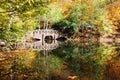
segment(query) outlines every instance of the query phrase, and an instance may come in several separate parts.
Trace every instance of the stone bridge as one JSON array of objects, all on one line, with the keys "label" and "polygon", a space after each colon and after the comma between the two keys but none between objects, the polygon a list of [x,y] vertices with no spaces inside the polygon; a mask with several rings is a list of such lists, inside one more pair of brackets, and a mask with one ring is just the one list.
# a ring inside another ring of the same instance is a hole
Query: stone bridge
[{"label": "stone bridge", "polygon": [[43,41],[46,39],[44,38],[48,38],[47,37],[53,40],[56,40],[58,38],[63,37],[63,35],[61,33],[56,30],[50,29],[37,29],[39,30],[35,30],[27,32],[26,37],[26,38],[30,38],[31,37],[35,39],[39,39]]}]

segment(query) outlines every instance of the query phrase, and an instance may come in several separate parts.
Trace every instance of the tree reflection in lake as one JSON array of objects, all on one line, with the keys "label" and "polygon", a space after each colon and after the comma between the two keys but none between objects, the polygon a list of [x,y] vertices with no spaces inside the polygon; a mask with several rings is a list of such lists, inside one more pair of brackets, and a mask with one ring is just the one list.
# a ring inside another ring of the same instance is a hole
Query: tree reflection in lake
[{"label": "tree reflection in lake", "polygon": [[[120,54],[119,47],[113,46],[105,46],[101,44],[97,43],[98,44],[88,43],[79,43],[75,44],[74,42],[68,42],[63,45],[53,50],[29,50],[17,50],[10,52],[0,53],[1,57],[0,58],[0,80],[115,80],[113,79],[118,80],[120,79],[119,75],[120,73],[119,60]],[[114,75],[111,74],[114,73]]]}]

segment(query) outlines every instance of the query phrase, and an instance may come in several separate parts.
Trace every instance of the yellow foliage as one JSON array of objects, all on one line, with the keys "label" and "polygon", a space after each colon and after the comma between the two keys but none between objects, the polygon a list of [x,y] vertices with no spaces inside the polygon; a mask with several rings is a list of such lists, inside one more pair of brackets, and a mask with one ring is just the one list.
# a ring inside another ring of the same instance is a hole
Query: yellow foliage
[{"label": "yellow foliage", "polygon": [[57,4],[57,6],[62,8],[62,12],[64,17],[70,16],[69,15],[71,7],[75,5],[76,1],[66,0],[67,1],[63,0],[60,0],[62,1],[53,2],[48,6],[56,6]]},{"label": "yellow foliage", "polygon": [[118,0],[117,1],[112,4],[111,3],[108,7],[107,5],[108,15],[108,20],[109,22],[112,26],[113,31],[114,31],[119,27],[118,24],[119,26],[120,14],[120,3],[119,5],[120,1]]}]

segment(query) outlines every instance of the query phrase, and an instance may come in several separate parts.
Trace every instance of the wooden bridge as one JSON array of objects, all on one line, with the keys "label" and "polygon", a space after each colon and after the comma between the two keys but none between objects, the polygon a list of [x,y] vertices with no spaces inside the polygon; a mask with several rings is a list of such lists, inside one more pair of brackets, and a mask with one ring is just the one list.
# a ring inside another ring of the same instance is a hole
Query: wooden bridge
[{"label": "wooden bridge", "polygon": [[39,30],[28,31],[26,35],[26,39],[32,38],[41,40],[42,41],[43,41],[47,38],[49,38],[53,40],[57,40],[56,39],[64,36],[59,32],[57,30],[49,29],[37,29]]}]

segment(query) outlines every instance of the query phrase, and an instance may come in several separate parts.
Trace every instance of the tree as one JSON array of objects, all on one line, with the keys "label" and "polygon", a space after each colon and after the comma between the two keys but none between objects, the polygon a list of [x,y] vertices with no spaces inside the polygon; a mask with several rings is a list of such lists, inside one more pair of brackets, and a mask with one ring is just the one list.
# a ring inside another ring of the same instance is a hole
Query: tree
[{"label": "tree", "polygon": [[49,1],[45,0],[46,1],[30,0],[20,0],[22,1],[16,0],[11,0],[7,1],[1,0],[0,3],[1,4],[0,9],[0,19],[1,17],[0,24],[0,29],[1,35],[0,33],[0,38],[10,40],[11,37],[11,39],[15,39],[20,35],[22,35],[17,33],[25,33],[26,31],[27,30],[34,29],[34,28],[36,25],[36,20],[35,22],[36,17],[42,14],[44,14],[48,12],[48,9],[46,5],[50,3]]},{"label": "tree", "polygon": [[67,29],[71,29],[69,30],[68,30],[73,36],[77,33],[79,33],[79,31],[85,28],[92,28],[98,31],[98,33],[102,34],[106,32],[111,32],[111,27],[107,27],[110,26],[107,21],[106,14],[107,16],[107,13],[105,9],[106,3],[104,0],[98,1],[100,0],[95,1],[97,0],[86,0],[88,1],[79,0],[79,2],[78,0],[74,6],[72,6],[72,8],[70,10],[69,16],[68,16],[57,24],[56,24],[53,26],[62,27],[62,29],[60,28],[63,32],[67,32],[68,34]]},{"label": "tree", "polygon": [[118,0],[116,0],[116,1],[110,4],[106,7],[108,12],[108,17],[107,15],[108,19],[108,22],[112,25],[113,33],[116,33],[116,29],[119,29],[120,28],[119,23],[120,25],[120,4],[119,6],[120,1]]}]

